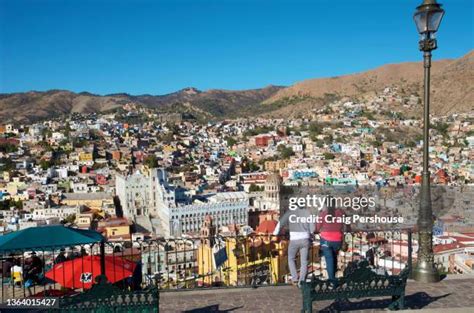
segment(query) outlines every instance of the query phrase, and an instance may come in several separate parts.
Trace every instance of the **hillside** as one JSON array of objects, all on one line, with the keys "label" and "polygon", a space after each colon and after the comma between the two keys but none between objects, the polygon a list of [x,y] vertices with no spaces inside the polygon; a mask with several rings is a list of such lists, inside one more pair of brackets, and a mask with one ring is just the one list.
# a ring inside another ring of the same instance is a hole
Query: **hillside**
[{"label": "hillside", "polygon": [[23,93],[0,94],[0,122],[14,121],[24,123],[31,122],[77,112],[83,113],[102,112],[108,111],[118,108],[127,103],[137,103],[152,108],[169,111],[185,111],[190,113],[214,118],[237,117],[243,112],[250,111],[253,106],[262,102],[272,96],[283,87],[269,86],[261,89],[237,91],[219,90],[200,91],[194,88],[187,88],[171,94],[155,96],[151,95],[141,95],[135,96],[122,93],[103,96],[86,93],[76,93],[60,90],[52,90],[45,92],[38,92],[34,91]]},{"label": "hillside", "polygon": [[[421,62],[409,62],[411,63],[391,64],[361,73],[336,77],[306,80],[283,89],[264,102],[270,105],[291,100],[294,106],[291,112],[297,114],[305,110],[304,106],[322,106],[328,96],[337,97],[361,97],[376,92],[380,92],[384,87],[395,86],[403,90],[423,94],[423,67]],[[441,115],[458,112],[474,111],[474,51],[472,51],[460,59],[435,61],[432,65],[431,92],[431,113]],[[280,112],[273,112],[272,115],[285,115],[290,111],[285,105],[281,105]],[[299,104],[304,103],[303,107]]]},{"label": "hillside", "polygon": [[[209,119],[218,119],[261,115],[277,117],[286,117],[304,114],[309,110],[323,106],[336,98],[347,97],[361,98],[379,92],[388,86],[395,86],[407,93],[422,94],[423,70],[421,62],[390,64],[365,72],[336,77],[305,80],[288,87],[270,86],[260,89],[235,91],[223,90],[215,90],[201,91],[190,87],[167,95],[131,95],[123,93],[101,96],[85,92],[77,93],[61,90],[52,90],[44,92],[33,91],[22,93],[0,94],[0,122],[14,121],[25,123],[77,112],[89,113],[109,111],[131,102],[160,110],[186,112]],[[432,100],[431,113],[438,115],[459,112],[474,111],[474,50],[461,58],[452,60],[444,60],[433,62],[432,73]],[[421,105],[413,114],[421,113]]]}]

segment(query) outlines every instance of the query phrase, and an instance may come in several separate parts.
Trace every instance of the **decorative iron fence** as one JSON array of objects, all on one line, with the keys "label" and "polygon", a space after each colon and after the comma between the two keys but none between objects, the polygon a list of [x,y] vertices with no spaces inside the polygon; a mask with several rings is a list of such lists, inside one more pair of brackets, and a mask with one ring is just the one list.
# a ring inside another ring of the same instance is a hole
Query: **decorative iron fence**
[{"label": "decorative iron fence", "polygon": [[[286,236],[256,235],[238,236],[200,238],[163,238],[133,241],[108,241],[103,248],[105,271],[108,281],[118,289],[132,291],[138,291],[151,288],[157,288],[161,291],[202,288],[235,287],[254,287],[289,283],[290,278],[288,263],[288,249],[289,241]],[[59,247],[55,249],[28,251],[10,251],[2,255],[1,297],[2,303],[7,299],[15,298],[65,296],[85,292],[93,286],[95,278],[101,274],[101,244],[97,243],[77,246]],[[367,259],[372,270],[378,273],[397,274],[404,268],[412,264],[412,234],[410,230],[384,230],[380,231],[355,231],[344,234],[348,249],[338,255],[338,272],[342,273],[349,263]],[[317,234],[309,247],[308,275],[324,279],[326,275],[325,268],[325,261],[320,252],[320,238]]]}]

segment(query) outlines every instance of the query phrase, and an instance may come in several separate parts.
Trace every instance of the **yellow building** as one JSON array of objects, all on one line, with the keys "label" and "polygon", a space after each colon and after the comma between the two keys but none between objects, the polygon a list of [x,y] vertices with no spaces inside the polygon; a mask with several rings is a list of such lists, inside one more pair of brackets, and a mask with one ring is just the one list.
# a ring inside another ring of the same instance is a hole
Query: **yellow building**
[{"label": "yellow building", "polygon": [[6,190],[10,195],[14,196],[16,195],[23,190],[25,190],[27,186],[24,182],[20,181],[21,180],[17,177],[13,177],[12,181],[8,182],[6,186]]},{"label": "yellow building", "polygon": [[14,201],[18,202],[19,201],[24,201],[28,200],[28,195],[26,194],[15,194],[17,195],[12,195],[10,198]]},{"label": "yellow building", "polygon": [[[198,271],[200,279],[198,283],[202,285],[209,285],[218,283],[229,286],[250,285],[256,284],[257,285],[283,283],[288,272],[287,253],[287,241],[281,241],[277,242],[271,241],[269,236],[225,237],[222,247],[225,247],[227,260],[216,269],[214,252],[209,239],[203,239],[202,245],[198,248]],[[215,247],[215,242],[211,244]]]},{"label": "yellow building", "polygon": [[122,239],[129,239],[130,237],[130,226],[128,225],[122,225],[118,226],[111,226],[105,227],[106,235],[107,238],[114,238],[119,237]]},{"label": "yellow building", "polygon": [[6,192],[13,196],[17,194],[18,190],[18,185],[14,183],[11,183],[11,182],[7,184],[6,188]]},{"label": "yellow building", "polygon": [[164,145],[163,147],[163,151],[166,152],[171,153],[177,151],[177,148],[175,146],[169,145]]},{"label": "yellow building", "polygon": [[80,152],[79,155],[79,161],[84,162],[93,161],[93,153],[91,152]]},{"label": "yellow building", "polygon": [[82,213],[76,216],[75,222],[79,229],[80,228],[85,229],[89,229],[91,226],[92,220],[93,222],[94,214],[91,212],[84,212],[86,213]]},{"label": "yellow building", "polygon": [[131,238],[130,225],[129,221],[124,218],[110,218],[99,222],[98,231],[105,233],[106,238],[109,240],[128,240]]},{"label": "yellow building", "polygon": [[64,144],[63,143],[62,148],[66,151],[72,151],[74,149],[73,145],[69,142],[68,142]]},{"label": "yellow building", "polygon": [[286,169],[288,167],[289,161],[290,160],[279,160],[275,161],[265,161],[264,167],[265,165],[265,170],[268,171],[274,172],[278,171],[282,169]]},{"label": "yellow building", "polygon": [[66,205],[71,206],[85,206],[93,210],[98,211],[105,207],[109,207],[109,206],[113,205],[113,198],[112,194],[107,193],[103,192],[96,193],[64,193],[61,202]]}]

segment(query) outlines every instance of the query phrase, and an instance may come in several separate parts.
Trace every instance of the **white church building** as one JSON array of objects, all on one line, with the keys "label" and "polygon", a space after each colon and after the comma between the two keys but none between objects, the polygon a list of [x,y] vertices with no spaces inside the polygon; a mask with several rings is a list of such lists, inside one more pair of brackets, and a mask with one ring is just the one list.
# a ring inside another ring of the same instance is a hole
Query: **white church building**
[{"label": "white church building", "polygon": [[249,202],[246,192],[230,192],[218,193],[204,197],[205,200],[195,202],[191,204],[183,198],[183,193],[168,183],[168,177],[165,169],[155,168],[150,170],[137,171],[129,175],[116,175],[116,194],[119,198],[123,212],[123,216],[161,237],[180,236],[187,233],[198,233],[207,214],[211,216],[217,227],[226,226],[232,224],[247,225]]}]

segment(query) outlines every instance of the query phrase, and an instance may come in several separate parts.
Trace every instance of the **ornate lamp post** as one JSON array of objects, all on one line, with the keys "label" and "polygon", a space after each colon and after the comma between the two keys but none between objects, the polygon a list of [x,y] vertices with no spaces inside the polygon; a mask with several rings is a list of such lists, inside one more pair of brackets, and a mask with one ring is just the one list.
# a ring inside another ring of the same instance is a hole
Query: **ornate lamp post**
[{"label": "ornate lamp post", "polygon": [[422,4],[417,7],[414,18],[418,31],[421,35],[421,39],[419,42],[419,47],[424,56],[424,117],[423,140],[423,167],[421,191],[420,206],[418,219],[419,239],[418,261],[414,273],[414,279],[423,282],[434,282],[439,281],[440,277],[438,272],[434,265],[434,259],[432,243],[433,222],[432,213],[430,190],[429,153],[429,121],[430,87],[431,51],[437,48],[437,43],[434,35],[438,28],[445,12],[435,0],[424,0]]}]

